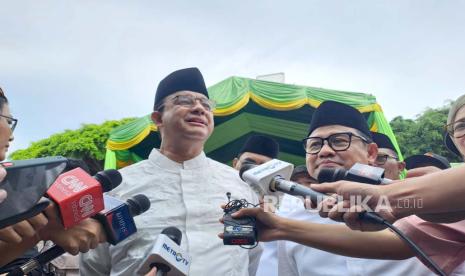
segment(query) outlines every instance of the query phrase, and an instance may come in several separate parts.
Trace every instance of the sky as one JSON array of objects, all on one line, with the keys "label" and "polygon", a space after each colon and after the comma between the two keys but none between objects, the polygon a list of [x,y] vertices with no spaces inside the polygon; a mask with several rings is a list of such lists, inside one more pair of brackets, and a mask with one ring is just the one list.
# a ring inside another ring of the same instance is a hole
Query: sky
[{"label": "sky", "polygon": [[388,120],[398,116],[413,119],[428,107],[439,107],[465,93],[465,78],[462,71],[465,66],[465,1],[418,0],[336,1],[325,0],[279,1],[206,1],[202,0],[192,1],[94,1],[0,0],[0,84],[10,101],[11,113],[20,120],[9,152],[25,148],[31,143],[67,129],[77,129],[84,123],[101,123],[108,120],[142,116],[151,113],[157,83],[165,76],[176,69],[195,66],[201,69],[208,87],[231,76],[254,78],[259,75],[284,72],[286,83],[340,90],[368,93],[376,96]]}]

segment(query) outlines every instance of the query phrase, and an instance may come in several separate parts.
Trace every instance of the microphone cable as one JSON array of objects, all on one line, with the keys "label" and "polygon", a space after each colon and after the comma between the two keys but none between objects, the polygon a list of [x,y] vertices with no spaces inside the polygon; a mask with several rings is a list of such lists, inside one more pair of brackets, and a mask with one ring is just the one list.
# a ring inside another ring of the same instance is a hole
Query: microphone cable
[{"label": "microphone cable", "polygon": [[446,275],[435,262],[424,253],[413,241],[392,224],[387,221],[380,216],[372,212],[363,212],[359,214],[359,218],[361,219],[370,221],[374,223],[381,224],[387,226],[391,230],[400,238],[415,252],[416,256],[430,267],[437,274],[442,276],[446,276]]}]

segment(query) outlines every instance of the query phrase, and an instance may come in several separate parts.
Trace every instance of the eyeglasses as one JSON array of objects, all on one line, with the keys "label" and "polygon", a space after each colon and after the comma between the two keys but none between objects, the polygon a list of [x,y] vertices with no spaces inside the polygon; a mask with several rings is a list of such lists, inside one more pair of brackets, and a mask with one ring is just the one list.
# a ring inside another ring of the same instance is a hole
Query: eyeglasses
[{"label": "eyeglasses", "polygon": [[[187,107],[191,108],[195,106],[196,105],[196,101],[199,101],[203,108],[207,110],[207,111],[211,111],[216,107],[216,103],[214,101],[207,98],[202,97],[198,97],[191,95],[178,95],[174,97],[169,100],[173,101],[174,105],[178,105]],[[159,110],[166,104],[164,103],[157,109]]]},{"label": "eyeglasses", "polygon": [[0,117],[2,117],[6,119],[8,124],[10,128],[12,133],[13,133],[14,130],[17,124],[18,120],[14,118],[8,116],[2,115],[0,115]]},{"label": "eyeglasses", "polygon": [[397,157],[391,156],[387,154],[378,154],[376,158],[375,163],[378,165],[383,165],[387,162],[388,158],[394,159],[394,160],[398,161],[398,159]]},{"label": "eyeglasses", "polygon": [[302,140],[304,148],[307,154],[318,154],[321,150],[324,144],[324,141],[327,141],[330,148],[336,152],[340,151],[344,151],[348,149],[351,145],[352,137],[357,137],[365,143],[369,143],[369,141],[362,137],[349,132],[345,133],[336,133],[331,135],[326,138],[316,137],[308,137]]},{"label": "eyeglasses", "polygon": [[461,119],[457,121],[449,124],[445,126],[446,131],[452,136],[455,138],[459,138],[465,135],[465,119]]}]

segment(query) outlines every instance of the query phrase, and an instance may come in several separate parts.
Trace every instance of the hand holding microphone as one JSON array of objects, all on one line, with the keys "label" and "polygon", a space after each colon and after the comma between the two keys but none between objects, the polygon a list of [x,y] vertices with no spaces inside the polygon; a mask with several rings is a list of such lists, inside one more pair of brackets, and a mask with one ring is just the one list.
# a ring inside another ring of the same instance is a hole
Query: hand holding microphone
[{"label": "hand holding microphone", "polygon": [[241,167],[240,176],[244,181],[250,185],[253,190],[258,191],[261,196],[268,195],[273,195],[277,196],[282,193],[284,193],[296,196],[310,197],[312,201],[316,202],[327,196],[327,195],[317,192],[303,185],[290,181],[289,182],[293,169],[293,165],[289,163],[276,159],[274,159],[257,166],[253,164],[247,163]]},{"label": "hand holding microphone", "polygon": [[[313,188],[321,184],[315,184],[309,188],[289,180],[294,165],[280,160],[274,159],[258,166],[250,164],[246,164],[240,171],[241,178],[255,189],[261,191],[262,194],[270,194],[278,191],[295,196],[301,196],[306,198],[310,198],[312,202],[320,202],[325,200],[327,205],[334,204],[338,201],[334,198],[327,199],[329,196]],[[349,177],[353,180],[363,181],[373,183],[388,183],[390,180],[383,179],[384,173],[384,169],[356,163],[349,171],[338,169],[323,173],[321,179],[319,178],[319,182],[323,181],[324,176],[328,177],[329,181],[333,181],[337,178]],[[374,213],[370,212],[359,212],[360,219],[366,219],[376,223],[382,223],[383,219]]]},{"label": "hand holding microphone", "polygon": [[77,168],[60,175],[47,192],[48,196],[54,200],[54,209],[46,211],[49,222],[47,226],[39,232],[42,240],[51,240],[62,247],[67,251],[74,255],[80,252],[86,252],[91,248],[95,248],[100,242],[107,241],[102,235],[103,231],[98,223],[87,218],[96,214],[103,209],[104,202],[102,193],[111,190],[120,184],[122,180],[121,174],[116,170],[108,170],[97,173],[93,178],[80,168]]},{"label": "hand holding microphone", "polygon": [[81,220],[94,214],[103,209],[103,202],[102,193],[111,189],[121,182],[118,171],[110,170],[98,173],[94,179],[78,166],[84,166],[82,161],[56,156],[52,157],[13,161],[0,163],[8,172],[7,177],[1,182],[0,187],[8,191],[8,197],[0,206],[0,228],[6,227],[27,219],[41,213],[48,205],[48,200],[41,198],[45,195],[57,202],[63,219],[64,226],[68,227],[77,223]]},{"label": "hand holding microphone", "polygon": [[82,168],[77,168],[60,175],[57,179],[51,186],[47,192],[47,196],[53,200],[57,205],[60,213],[60,217],[65,228],[72,226],[87,218],[96,214],[104,208],[103,193],[111,190],[120,184],[122,180],[121,174],[116,170],[106,170],[98,173],[93,177],[89,176]]},{"label": "hand holding microphone", "polygon": [[51,208],[47,208],[44,212],[49,221],[47,225],[38,232],[41,240],[51,240],[57,245],[61,246],[65,251],[73,255],[76,255],[80,252],[85,252],[96,247],[100,243],[106,241],[104,231],[101,225],[96,221],[90,218],[81,221],[77,224],[69,228],[65,229],[62,224],[55,205],[53,202]]},{"label": "hand holding microphone", "polygon": [[[121,174],[115,170],[110,170],[99,173],[93,178],[80,168],[61,174],[55,182],[52,181],[64,170],[76,167],[82,163],[72,162],[68,159],[60,157],[51,157],[28,160],[22,160],[15,162],[2,163],[2,167],[9,169],[12,174],[8,181],[1,184],[7,185],[15,193],[11,194],[9,206],[3,206],[20,212],[5,216],[1,221],[1,225],[11,225],[0,230],[0,238],[9,243],[0,244],[0,250],[5,254],[5,259],[11,260],[36,243],[39,239],[50,240],[62,246],[71,253],[76,254],[80,251],[84,252],[96,247],[99,242],[106,241],[100,225],[87,218],[103,209],[103,201],[102,192],[110,190],[121,183]],[[32,200],[31,209],[18,209],[16,202],[22,202],[17,199],[25,193],[28,194],[27,198]],[[50,186],[46,194],[56,202],[49,207],[50,200],[43,198],[37,203],[35,198],[41,197],[40,191],[44,192]],[[11,242],[19,244],[14,246]],[[69,229],[64,229],[63,224]],[[70,228],[73,224],[77,227]],[[44,216],[42,211],[49,217]],[[21,193],[22,188],[26,189]]]},{"label": "hand holding microphone", "polygon": [[159,234],[155,243],[151,249],[147,257],[138,269],[138,274],[154,275],[155,272],[157,276],[183,276],[188,275],[191,260],[187,253],[180,247],[182,236],[181,231],[175,227],[169,227],[162,230],[161,234]]},{"label": "hand holding microphone", "polygon": [[[78,224],[65,230],[57,221],[56,216],[52,221],[56,222],[54,228],[46,228],[41,231],[41,238],[51,240],[66,251],[74,255],[80,252],[84,253],[91,249],[95,248],[100,243],[106,241],[114,245],[125,239],[137,231],[133,218],[134,217],[146,211],[150,208],[150,201],[145,195],[139,194],[127,200],[126,203],[112,197],[105,195],[105,202],[106,208],[91,218],[83,220]],[[53,217],[53,213],[48,215]]]},{"label": "hand holding microphone", "polygon": [[[332,183],[312,184],[311,188],[317,191],[325,193],[335,194],[342,198],[339,202],[334,198],[330,198],[321,202],[318,208],[321,217],[327,217],[336,221],[345,222],[347,226],[354,230],[369,231],[378,231],[386,228],[386,224],[375,223],[371,220],[367,221],[361,216],[372,215],[371,211],[373,210],[384,220],[390,223],[394,222],[396,218],[390,207],[390,203],[387,198],[383,200],[381,191],[387,187],[383,185],[370,185],[342,180]],[[352,198],[352,203],[356,205],[351,205],[351,198]]]},{"label": "hand holding microphone", "polygon": [[[322,192],[328,192],[327,190],[317,189],[321,184],[312,184],[312,189],[288,180],[292,171],[292,164],[274,159],[259,166],[247,163],[241,168],[240,172],[241,178],[256,190],[261,191],[262,195],[271,195],[279,191],[287,194],[301,196],[310,198],[312,202],[320,202],[328,199],[337,201],[336,199]],[[286,236],[287,232],[286,225],[291,223],[286,219],[275,215],[260,208],[244,208],[233,214],[232,218],[240,218],[246,216],[250,216],[255,218],[257,222],[258,240],[263,241],[268,241],[280,239]],[[336,176],[347,175],[346,171],[339,170],[330,172],[326,174],[332,177]],[[369,179],[379,179],[384,171],[374,170],[374,172]],[[359,173],[363,167],[357,166],[352,170],[350,175]],[[366,213],[367,217],[373,216],[375,220],[379,218],[374,213]],[[366,187],[384,187],[374,185],[360,184]],[[221,233],[219,237],[223,238],[225,236]],[[359,178],[364,177],[362,173]],[[373,171],[368,167],[369,171]]]},{"label": "hand holding microphone", "polygon": [[26,239],[34,237],[40,229],[44,228],[47,225],[48,221],[47,217],[44,214],[40,213],[39,214],[26,220],[21,221],[15,224],[0,229],[0,241],[7,243],[21,243]]},{"label": "hand holding microphone", "polygon": [[[70,244],[69,239],[77,239],[77,244],[78,252],[86,252],[90,249],[94,248],[101,242],[108,241],[113,245],[123,240],[137,231],[133,218],[134,217],[146,211],[150,208],[150,200],[144,195],[140,194],[131,198],[125,203],[105,195],[105,203],[109,202],[109,207],[102,211],[92,219],[85,219],[76,226],[65,230],[61,230],[60,236],[63,240],[66,247]],[[7,275],[24,275],[36,268],[51,261],[65,252],[64,248],[57,245],[31,259]],[[88,234],[92,236],[85,238],[81,237]]]}]

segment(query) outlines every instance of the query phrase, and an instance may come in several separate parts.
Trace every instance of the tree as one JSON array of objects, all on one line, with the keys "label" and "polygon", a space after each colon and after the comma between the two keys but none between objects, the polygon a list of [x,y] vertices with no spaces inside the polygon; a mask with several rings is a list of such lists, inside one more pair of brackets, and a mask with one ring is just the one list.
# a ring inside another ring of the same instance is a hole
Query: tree
[{"label": "tree", "polygon": [[461,162],[460,158],[448,151],[444,144],[443,138],[444,132],[444,125],[446,124],[450,103],[445,105],[445,106],[433,109],[434,108],[428,108],[414,120],[404,118],[400,116],[394,118],[390,123],[391,126],[395,134],[401,150],[405,158],[406,157],[417,154],[423,154],[427,152],[432,152],[443,156],[447,158],[452,162]]},{"label": "tree", "polygon": [[[114,128],[134,120],[134,118],[127,118],[117,121],[107,121],[100,125],[92,124],[86,124],[76,130],[66,130],[62,133],[55,134],[45,139],[32,143],[30,147],[22,150],[17,150],[10,155],[10,158],[14,160],[36,158],[50,156],[62,156],[84,160],[89,167],[92,174],[102,170],[106,151],[106,142],[109,136],[109,132]],[[423,154],[427,152],[433,152],[448,158],[452,162],[461,162],[460,158],[449,152],[444,145],[443,138],[443,128],[447,120],[447,116],[450,105],[450,103],[442,107],[434,109],[428,108],[414,120],[410,119],[405,119],[399,116],[391,120],[390,124],[395,134],[401,150],[405,158],[415,154]]]},{"label": "tree", "polygon": [[85,124],[80,128],[76,130],[66,130],[62,133],[55,134],[45,139],[32,143],[28,148],[15,151],[9,157],[14,160],[27,159],[51,156],[62,156],[70,158],[80,159],[84,160],[89,167],[91,174],[94,174],[99,171],[103,170],[104,161],[106,149],[106,142],[109,136],[109,132],[114,128],[134,120],[134,118],[127,118],[117,121],[107,121],[100,125],[92,124]]}]

